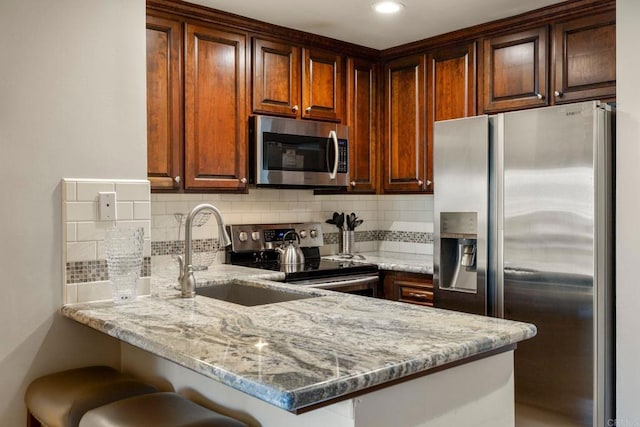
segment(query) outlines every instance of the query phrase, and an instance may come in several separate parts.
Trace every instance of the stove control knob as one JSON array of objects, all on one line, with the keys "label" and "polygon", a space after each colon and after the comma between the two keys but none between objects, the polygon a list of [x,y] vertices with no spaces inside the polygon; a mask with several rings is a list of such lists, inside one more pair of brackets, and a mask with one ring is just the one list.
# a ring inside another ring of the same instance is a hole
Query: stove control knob
[{"label": "stove control knob", "polygon": [[310,237],[314,239],[318,236],[318,233],[316,229],[311,229],[310,232]]},{"label": "stove control knob", "polygon": [[307,231],[305,230],[301,230],[299,233],[300,238],[304,239],[305,238],[307,237]]},{"label": "stove control knob", "polygon": [[251,233],[251,237],[253,241],[257,241],[260,240],[260,232],[258,231],[254,231]]},{"label": "stove control knob", "polygon": [[240,242],[246,242],[248,238],[247,232],[244,231],[240,231],[242,232],[239,232],[238,238]]}]

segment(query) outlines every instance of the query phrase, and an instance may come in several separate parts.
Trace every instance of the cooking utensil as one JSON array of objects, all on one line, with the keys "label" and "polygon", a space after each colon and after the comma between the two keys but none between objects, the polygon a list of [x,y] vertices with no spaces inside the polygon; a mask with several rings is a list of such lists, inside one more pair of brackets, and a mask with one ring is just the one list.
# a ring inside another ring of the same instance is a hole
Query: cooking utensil
[{"label": "cooking utensil", "polygon": [[341,214],[338,214],[335,220],[336,226],[341,230],[343,229],[344,221],[345,221],[345,217],[344,213],[339,213]]}]

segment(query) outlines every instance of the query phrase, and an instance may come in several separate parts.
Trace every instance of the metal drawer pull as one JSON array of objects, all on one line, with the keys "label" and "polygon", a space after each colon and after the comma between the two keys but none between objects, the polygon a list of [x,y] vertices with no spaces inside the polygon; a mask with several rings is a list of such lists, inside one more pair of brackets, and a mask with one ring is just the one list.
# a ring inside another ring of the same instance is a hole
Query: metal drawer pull
[{"label": "metal drawer pull", "polygon": [[412,297],[423,299],[428,299],[429,297],[428,295],[424,294],[417,293],[413,292],[410,292],[408,295]]}]

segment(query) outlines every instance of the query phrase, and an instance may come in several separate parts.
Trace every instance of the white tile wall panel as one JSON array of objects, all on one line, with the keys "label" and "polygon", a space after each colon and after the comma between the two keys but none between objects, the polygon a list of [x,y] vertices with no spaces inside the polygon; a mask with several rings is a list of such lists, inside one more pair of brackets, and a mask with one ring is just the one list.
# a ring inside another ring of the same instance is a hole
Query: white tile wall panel
[{"label": "white tile wall panel", "polygon": [[113,182],[77,182],[77,201],[96,201],[98,197],[99,192],[115,192],[115,186]]}]

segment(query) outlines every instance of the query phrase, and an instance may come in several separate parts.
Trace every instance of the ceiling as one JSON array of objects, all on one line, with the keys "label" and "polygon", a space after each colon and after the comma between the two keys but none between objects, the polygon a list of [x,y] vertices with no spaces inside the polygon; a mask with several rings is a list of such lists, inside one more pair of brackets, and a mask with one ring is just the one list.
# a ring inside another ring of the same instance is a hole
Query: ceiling
[{"label": "ceiling", "polygon": [[368,47],[381,50],[479,24],[507,17],[561,2],[563,0],[399,0],[406,6],[403,11],[395,15],[381,15],[374,13],[371,7],[374,0],[330,0],[310,1],[288,0],[188,0],[192,3],[198,4],[247,17]]}]

